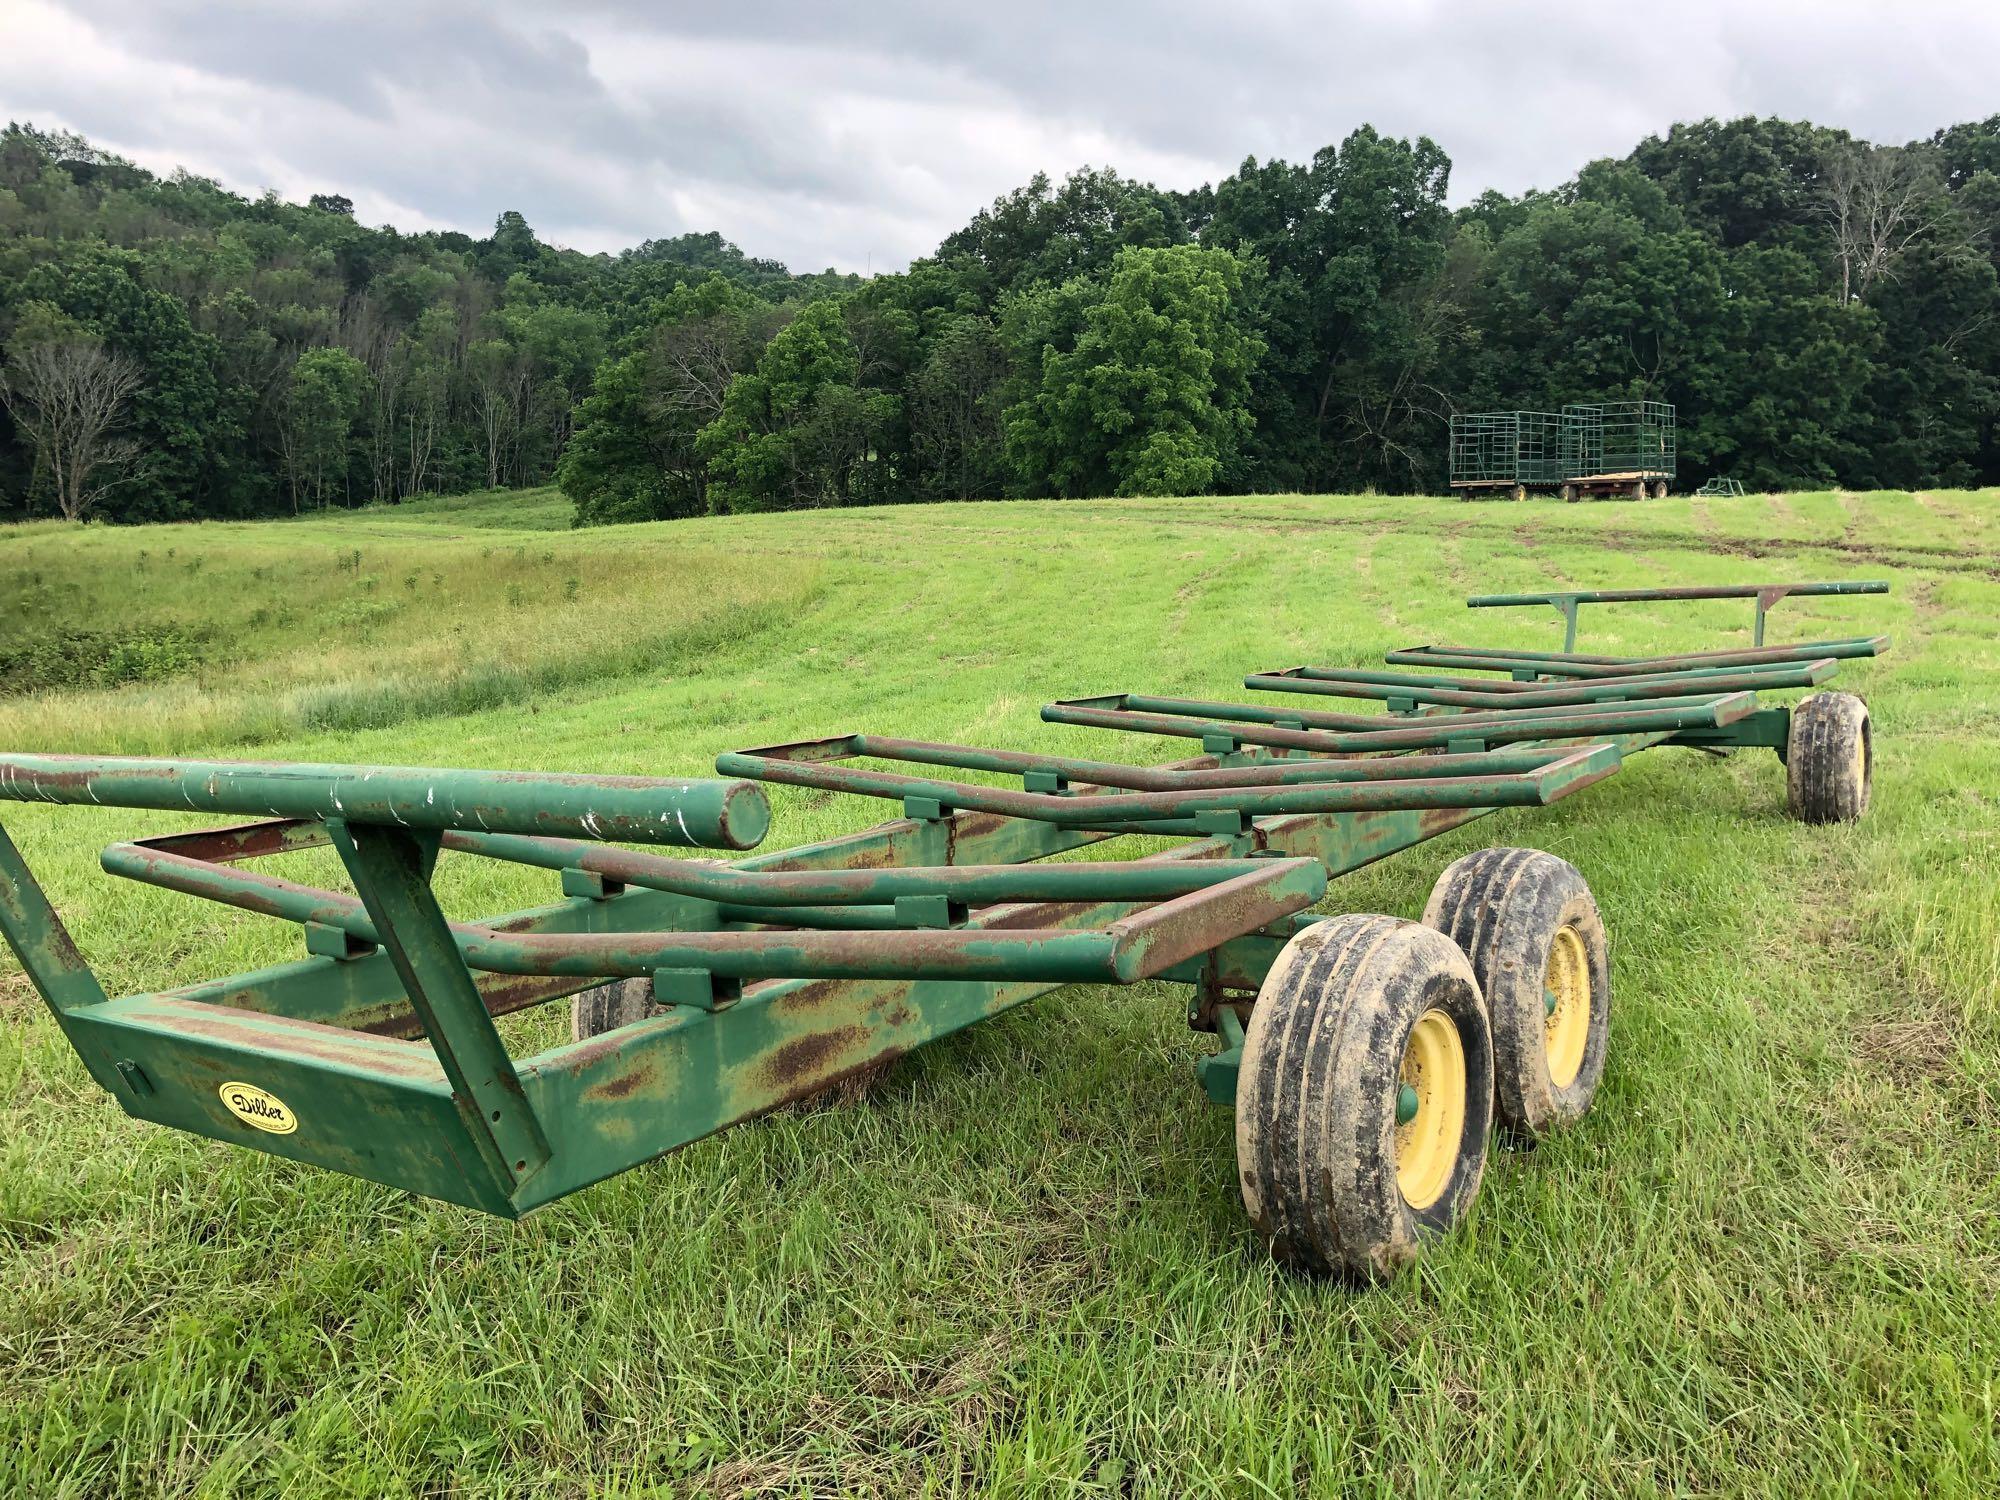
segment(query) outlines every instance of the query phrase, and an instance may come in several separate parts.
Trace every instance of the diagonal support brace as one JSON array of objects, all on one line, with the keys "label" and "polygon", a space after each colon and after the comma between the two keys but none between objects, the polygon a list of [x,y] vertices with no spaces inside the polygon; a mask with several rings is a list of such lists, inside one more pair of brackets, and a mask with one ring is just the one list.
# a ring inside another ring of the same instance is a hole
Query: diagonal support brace
[{"label": "diagonal support brace", "polygon": [[518,1074],[466,965],[428,880],[437,852],[439,833],[330,820],[326,826],[453,1090],[454,1102],[475,1144],[498,1181],[516,1189],[550,1160],[550,1145],[524,1093]]}]

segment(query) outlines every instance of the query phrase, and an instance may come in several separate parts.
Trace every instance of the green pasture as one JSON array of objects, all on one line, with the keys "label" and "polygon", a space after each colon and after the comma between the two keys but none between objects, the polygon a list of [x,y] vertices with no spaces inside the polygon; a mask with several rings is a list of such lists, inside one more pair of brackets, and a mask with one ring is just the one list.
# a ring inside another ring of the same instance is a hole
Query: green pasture
[{"label": "green pasture", "polygon": [[[1660,749],[1553,809],[1500,813],[1334,885],[1327,908],[1416,916],[1445,864],[1486,843],[1533,844],[1580,867],[1613,936],[1612,1061],[1593,1115],[1533,1153],[1496,1152],[1471,1220],[1403,1280],[1372,1292],[1290,1278],[1267,1265],[1235,1195],[1231,1120],[1197,1089],[1178,989],[1070,989],[903,1061],[868,1094],[750,1124],[567,1199],[517,1225],[129,1121],[88,1079],[10,960],[0,980],[0,1493],[29,1496],[792,1494],[1994,1495],[2000,1480],[2000,492],[1828,493],[1596,506],[1340,496],[967,504],[737,517],[574,532],[549,491],[431,501],[290,522],[135,528],[0,527],[0,748],[667,774],[704,771],[719,751],[852,731],[1165,760],[1192,748],[1038,723],[1045,700],[1121,690],[1237,698],[1245,671],[1302,663],[1368,665],[1402,644],[1561,645],[1554,610],[1466,611],[1469,592],[1886,577],[1889,597],[1785,601],[1771,615],[1773,641],[1888,631],[1892,653],[1841,667],[1875,717],[1875,806],[1859,825],[1812,829],[1787,820],[1776,758]],[[298,931],[102,876],[95,854],[110,841],[190,825],[170,814],[0,804],[0,815],[115,993],[298,957]],[[1751,607],[1737,603],[1584,608],[1580,648],[1617,652],[1748,644]],[[445,857],[438,885],[455,914],[553,900],[554,876]],[[777,788],[773,848],[876,822],[890,805]],[[544,1012],[507,1023],[522,1046],[558,1036],[565,1018]],[[334,878],[330,860],[300,854],[287,871]]]}]

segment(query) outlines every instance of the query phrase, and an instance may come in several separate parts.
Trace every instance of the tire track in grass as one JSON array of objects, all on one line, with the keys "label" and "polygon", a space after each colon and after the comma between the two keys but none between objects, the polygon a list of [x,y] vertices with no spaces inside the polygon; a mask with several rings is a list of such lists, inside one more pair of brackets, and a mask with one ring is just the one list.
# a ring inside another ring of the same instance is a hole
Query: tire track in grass
[{"label": "tire track in grass", "polygon": [[[1669,549],[1708,557],[1720,554],[1758,558],[1777,557],[1816,560],[1829,553],[1853,562],[1890,567],[1913,567],[1939,572],[1976,574],[2000,580],[2000,560],[1966,557],[1963,549],[1914,543],[1897,544],[1849,540],[1847,536],[1823,539],[1708,537],[1698,530],[1639,530],[1544,524],[1539,535],[1547,542],[1625,552]],[[1244,521],[1224,512],[1206,518],[1209,530],[1244,530],[1282,536],[1305,530],[1365,530],[1382,534],[1445,536],[1462,532],[1512,534],[1513,528],[1479,517],[1451,524],[1433,524],[1384,516],[1274,518]]]},{"label": "tire track in grass", "polygon": [[[1762,1303],[1772,1324],[1730,1346],[1750,1390],[1781,1383],[1812,1415],[1792,1436],[1797,1457],[1813,1470],[1858,1449],[1867,1468],[1852,1476],[1869,1492],[1903,1488],[1917,1474],[1928,1493],[1992,1494],[2000,1483],[2000,1451],[1991,1442],[1992,1354],[2000,1344],[2000,1220],[1993,1187],[2000,1165],[1991,1089],[1968,1070],[1964,1027],[1949,1001],[1870,937],[1854,908],[1881,872],[1866,825],[1818,831],[1766,874],[1773,896],[1744,964],[1751,973],[1790,977],[1751,1002],[1756,1016],[1748,1074],[1768,1080],[1731,1148],[1749,1214],[1727,1236],[1733,1254],[1716,1259],[1748,1308]],[[1977,1435],[1982,1400],[1987,1438]]]},{"label": "tire track in grass", "polygon": [[[1862,833],[1865,824],[1832,832],[1786,866],[1791,919],[1768,927],[1762,947],[1774,969],[1793,971],[1813,1008],[1799,1034],[1833,1067],[1822,1090],[1801,1090],[1793,1102],[1812,1123],[1832,1179],[1857,1215],[1928,1166],[1939,1174],[1935,1193],[1905,1195],[1904,1203],[1923,1212],[1930,1234],[1892,1233],[1821,1240],[1841,1253],[1888,1252],[1914,1257],[1933,1274],[1955,1269],[1973,1278],[1989,1306],[2000,1295],[2000,1220],[1994,1217],[1994,1183],[2000,1180],[2000,1131],[1992,1130],[1992,1085],[1979,1074],[1974,1021],[1965,1007],[1912,967],[1895,950],[1870,940],[1869,925],[1856,911],[1885,875]],[[1983,1117],[1986,1128],[1959,1129]]]}]

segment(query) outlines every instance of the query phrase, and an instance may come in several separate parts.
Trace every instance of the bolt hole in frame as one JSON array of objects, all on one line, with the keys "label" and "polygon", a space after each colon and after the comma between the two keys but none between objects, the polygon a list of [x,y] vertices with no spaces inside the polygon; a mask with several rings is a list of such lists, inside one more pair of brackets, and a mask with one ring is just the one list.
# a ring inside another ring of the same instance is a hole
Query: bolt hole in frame
[{"label": "bolt hole in frame", "polygon": [[[1258,1009],[1313,966],[1302,963],[1330,880],[1504,807],[1542,806],[1584,790],[1651,746],[1769,747],[1823,779],[1869,753],[1817,737],[1793,746],[1793,711],[1758,695],[1822,686],[1844,662],[1886,650],[1886,635],[1766,646],[1763,613],[1784,596],[1884,593],[1875,582],[1485,595],[1471,604],[1552,604],[1567,621],[1562,653],[1433,644],[1388,653],[1398,672],[1297,666],[1246,677],[1272,704],[1120,693],[1050,703],[1045,721],[1199,743],[1200,755],[1162,765],[854,734],[720,755],[715,780],[13,754],[0,757],[0,799],[226,815],[251,821],[116,843],[101,853],[105,872],[299,927],[304,954],[294,962],[146,994],[108,997],[6,833],[0,829],[0,929],[95,1081],[133,1116],[510,1218],[1068,984],[1174,980],[1190,987],[1189,1023],[1219,1040],[1196,1071],[1207,1096],[1228,1105],[1259,1042]],[[1737,597],[1758,601],[1754,646],[1634,659],[1574,652],[1579,604]],[[765,782],[882,799],[901,814],[855,835],[730,861],[653,851],[753,849],[770,827]],[[1396,1183],[1396,1141],[1443,1139],[1423,1122],[1403,1054],[1413,1032],[1438,1056],[1437,1011],[1397,1024],[1365,974],[1312,1003],[1381,1011],[1391,1058],[1378,1091],[1382,1182]],[[481,921],[447,920],[430,885],[441,849],[545,870],[559,877],[559,901]],[[1407,1261],[1417,1241],[1386,1209],[1378,1244],[1340,1245],[1334,1216],[1261,1203],[1255,1211],[1273,1251],[1300,1267],[1382,1274]],[[495,1018],[634,979],[658,1002],[610,1029],[518,1059],[504,1045]],[[355,894],[308,887],[245,867],[263,857],[323,845],[339,854]],[[1145,858],[1063,861],[1056,857],[1135,833],[1181,841]],[[1419,1174],[1458,1210],[1478,1175],[1432,1159]],[[1239,1154],[1271,1133],[1239,1115]],[[1501,1056],[1516,1039],[1495,1016]]]}]

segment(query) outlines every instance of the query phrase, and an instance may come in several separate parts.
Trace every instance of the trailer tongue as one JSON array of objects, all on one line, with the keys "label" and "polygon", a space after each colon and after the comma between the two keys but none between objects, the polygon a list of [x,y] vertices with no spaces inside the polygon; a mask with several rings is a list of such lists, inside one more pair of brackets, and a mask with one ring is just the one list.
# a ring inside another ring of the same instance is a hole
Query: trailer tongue
[{"label": "trailer tongue", "polygon": [[[1764,646],[1763,611],[1786,594],[1881,593],[1883,583],[1509,595],[1471,602],[1553,604],[1570,628],[1563,653],[1432,645],[1389,654],[1416,673],[1299,665],[1245,679],[1280,705],[1121,693],[1049,704],[1045,721],[1200,742],[1200,756],[1164,765],[853,734],[721,755],[718,780],[0,755],[0,799],[222,814],[256,821],[112,844],[106,872],[297,926],[305,953],[297,962],[153,993],[108,997],[5,832],[0,830],[0,929],[94,1079],[134,1116],[511,1217],[1066,985],[1173,980],[1189,986],[1189,1024],[1219,1040],[1198,1071],[1208,1097],[1235,1107],[1243,1199],[1274,1254],[1305,1269],[1387,1275],[1458,1218],[1476,1194],[1492,1123],[1528,1138],[1570,1123],[1588,1108],[1605,1064],[1610,994],[1604,925],[1578,872],[1535,850],[1481,850],[1444,873],[1422,922],[1314,914],[1329,880],[1500,808],[1548,805],[1614,774],[1626,757],[1656,746],[1777,749],[1794,814],[1813,823],[1859,817],[1872,783],[1872,733],[1860,699],[1823,691],[1788,709],[1757,695],[1822,685],[1844,662],[1886,650],[1886,636]],[[1626,659],[1574,653],[1578,603],[1743,596],[1759,601],[1754,647]],[[729,863],[620,846],[749,849],[771,822],[764,783],[889,800],[901,815],[860,833]],[[447,919],[431,888],[444,851],[553,872],[562,900],[477,922]],[[495,1018],[575,995],[575,1040],[517,1059]],[[327,844],[339,854],[353,893],[313,888],[243,867],[263,857]],[[1181,841],[1138,858],[1061,858],[1133,834]],[[1305,707],[1331,698],[1381,703],[1385,713]]]}]

